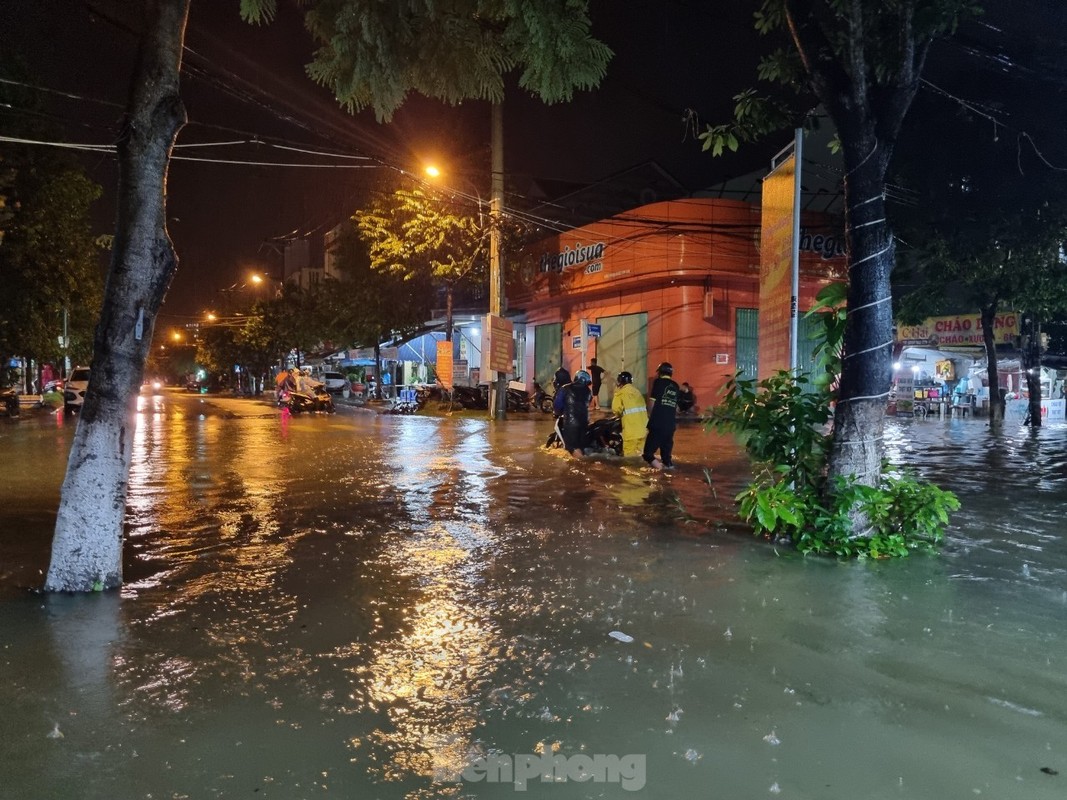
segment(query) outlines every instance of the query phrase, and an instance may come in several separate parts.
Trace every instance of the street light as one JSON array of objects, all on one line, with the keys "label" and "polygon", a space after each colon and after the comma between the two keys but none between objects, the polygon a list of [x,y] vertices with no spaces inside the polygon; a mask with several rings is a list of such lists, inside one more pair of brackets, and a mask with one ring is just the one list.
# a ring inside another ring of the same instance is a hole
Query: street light
[{"label": "street light", "polygon": [[[491,316],[502,317],[504,309],[504,293],[503,272],[501,268],[501,234],[500,227],[503,203],[503,172],[502,139],[500,120],[500,104],[493,103],[491,195],[490,200],[490,287],[489,312]],[[499,371],[490,398],[490,416],[500,420],[506,418],[506,373]],[[428,165],[425,169],[425,173],[432,178],[440,177],[442,173],[435,165]],[[476,188],[472,186],[478,199],[479,213],[481,212],[482,199]]]}]

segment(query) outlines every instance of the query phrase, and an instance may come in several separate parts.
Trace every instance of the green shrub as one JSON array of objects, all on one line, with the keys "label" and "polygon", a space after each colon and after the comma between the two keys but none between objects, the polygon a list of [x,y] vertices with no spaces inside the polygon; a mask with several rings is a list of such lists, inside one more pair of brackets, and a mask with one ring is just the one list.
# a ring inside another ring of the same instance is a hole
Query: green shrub
[{"label": "green shrub", "polygon": [[[833,382],[840,369],[840,345],[844,332],[843,287],[834,284],[820,292],[815,311],[825,326],[817,351],[818,365],[813,378],[781,371],[763,381],[743,380],[737,375],[727,383],[722,402],[710,412],[708,426],[737,435],[756,465],[756,479],[736,497],[742,519],[752,525],[756,534],[790,539],[801,552],[850,557],[902,557],[914,550],[930,551],[940,543],[951,512],[961,507],[956,496],[904,470],[893,470],[885,463],[876,486],[868,486],[846,476],[827,481],[827,466],[832,440],[828,424],[832,419]],[[856,535],[855,519],[863,519],[864,535]]]}]

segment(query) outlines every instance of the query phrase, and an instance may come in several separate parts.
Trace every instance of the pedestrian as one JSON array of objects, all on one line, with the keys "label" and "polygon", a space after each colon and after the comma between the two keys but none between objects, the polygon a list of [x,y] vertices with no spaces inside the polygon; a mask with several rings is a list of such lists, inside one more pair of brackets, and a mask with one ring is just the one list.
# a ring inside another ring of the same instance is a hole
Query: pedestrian
[{"label": "pedestrian", "polygon": [[588,371],[591,376],[591,394],[592,392],[591,406],[592,410],[599,410],[599,395],[601,388],[603,375],[606,370],[598,365],[596,358],[592,358],[590,363],[590,367]]},{"label": "pedestrian", "polygon": [[690,384],[683,382],[680,389],[678,399],[678,411],[682,414],[688,414],[694,407],[696,403],[696,399]]},{"label": "pedestrian", "polygon": [[559,418],[559,431],[565,450],[577,458],[584,454],[583,446],[589,422],[589,409],[591,376],[586,370],[580,370],[575,374],[574,381],[564,385],[557,391],[554,401],[554,408]]},{"label": "pedestrian", "polygon": [[[648,430],[642,455],[643,459],[653,468],[669,470],[674,468],[672,454],[679,393],[679,385],[672,379],[673,367],[669,362],[663,362],[657,368],[657,377],[653,383],[651,394],[653,404],[647,425]],[[655,457],[657,449],[660,454],[659,458]]]},{"label": "pedestrian", "polygon": [[553,383],[554,390],[558,393],[560,388],[565,385],[571,383],[571,379],[569,371],[562,365],[561,365],[554,374]]},{"label": "pedestrian", "polygon": [[616,381],[616,388],[611,405],[612,411],[621,419],[623,446],[622,456],[627,457],[641,455],[648,422],[648,416],[645,398],[634,385],[631,373],[624,371],[618,374]]}]

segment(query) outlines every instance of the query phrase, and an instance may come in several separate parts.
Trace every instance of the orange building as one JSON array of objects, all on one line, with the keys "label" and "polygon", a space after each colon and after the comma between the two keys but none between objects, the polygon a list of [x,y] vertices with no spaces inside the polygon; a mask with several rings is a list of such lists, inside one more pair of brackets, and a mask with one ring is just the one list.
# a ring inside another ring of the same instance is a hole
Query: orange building
[{"label": "orange building", "polygon": [[[636,386],[647,394],[656,366],[664,360],[673,363],[675,380],[692,384],[701,408],[715,403],[726,380],[739,369],[754,377],[758,366],[760,206],[730,199],[692,198],[649,204],[547,239],[523,253],[519,274],[508,287],[508,307],[519,312],[525,335],[519,338],[520,374],[547,387],[561,362],[572,374],[595,357],[607,372],[601,394],[601,407],[609,404],[617,373],[631,371]],[[845,248],[827,216],[802,216],[800,310],[809,309],[818,290],[835,275],[843,272]],[[801,318],[800,363],[811,356]],[[588,324],[599,326],[599,337],[582,335]]]}]

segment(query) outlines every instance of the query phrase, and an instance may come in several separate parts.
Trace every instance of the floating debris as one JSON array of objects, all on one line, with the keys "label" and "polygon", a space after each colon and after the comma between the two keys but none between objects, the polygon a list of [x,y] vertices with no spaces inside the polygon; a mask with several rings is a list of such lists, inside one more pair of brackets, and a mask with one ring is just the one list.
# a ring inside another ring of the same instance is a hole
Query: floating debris
[{"label": "floating debris", "polygon": [[624,643],[630,643],[634,641],[633,637],[623,632],[615,630],[608,633],[609,637]]}]

